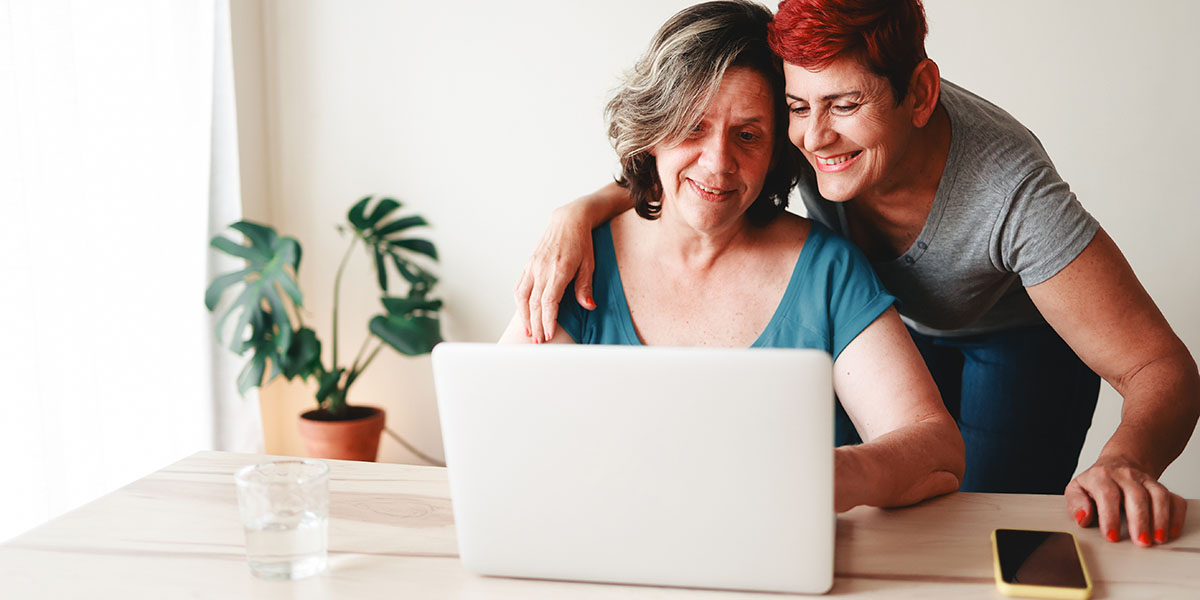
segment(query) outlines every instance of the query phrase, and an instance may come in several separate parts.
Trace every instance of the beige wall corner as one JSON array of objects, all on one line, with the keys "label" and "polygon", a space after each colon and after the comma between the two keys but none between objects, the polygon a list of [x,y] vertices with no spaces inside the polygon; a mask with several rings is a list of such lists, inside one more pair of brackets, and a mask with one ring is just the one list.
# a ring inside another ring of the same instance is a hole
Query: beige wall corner
[{"label": "beige wall corner", "polygon": [[297,423],[298,415],[305,411],[315,408],[315,383],[303,383],[296,380],[290,382],[281,377],[277,377],[261,389],[259,395],[265,450],[268,454],[292,456],[308,456],[298,432]]}]

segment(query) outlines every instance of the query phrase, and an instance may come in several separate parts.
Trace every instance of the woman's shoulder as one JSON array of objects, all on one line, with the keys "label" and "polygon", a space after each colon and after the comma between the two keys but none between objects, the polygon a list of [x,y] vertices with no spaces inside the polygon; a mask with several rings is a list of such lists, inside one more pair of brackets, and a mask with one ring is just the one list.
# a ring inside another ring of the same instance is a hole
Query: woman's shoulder
[{"label": "woman's shoulder", "polygon": [[623,237],[633,232],[639,227],[643,225],[645,220],[638,216],[632,207],[616,215],[609,220],[593,230],[593,234],[601,229],[605,229],[610,236],[617,237]]},{"label": "woman's shoulder", "polygon": [[1022,177],[1032,170],[1051,164],[1049,157],[1037,136],[1008,112],[986,99],[948,81],[942,80],[942,102],[951,120],[952,135],[960,151],[958,158],[965,166],[993,176],[1001,175],[1006,179]]},{"label": "woman's shoulder", "polygon": [[773,242],[787,244],[802,245],[808,237],[814,224],[812,220],[790,212],[784,211],[767,224],[764,229],[765,237]]},{"label": "woman's shoulder", "polygon": [[639,238],[640,229],[648,222],[636,214],[635,209],[631,208],[616,215],[612,219],[593,230],[593,244],[598,255],[601,246],[608,248],[614,255],[620,252],[629,252],[631,247],[636,245]]},{"label": "woman's shoulder", "polygon": [[821,223],[817,221],[791,213],[785,213],[776,220],[780,222],[776,235],[795,243],[807,245],[811,244],[813,247],[826,248],[832,247],[841,250],[847,249],[852,250],[857,249],[853,244]]},{"label": "woman's shoulder", "polygon": [[811,262],[821,268],[847,269],[854,272],[865,272],[874,274],[871,264],[864,253],[853,242],[818,222],[810,221],[811,225],[805,243],[806,251]]}]

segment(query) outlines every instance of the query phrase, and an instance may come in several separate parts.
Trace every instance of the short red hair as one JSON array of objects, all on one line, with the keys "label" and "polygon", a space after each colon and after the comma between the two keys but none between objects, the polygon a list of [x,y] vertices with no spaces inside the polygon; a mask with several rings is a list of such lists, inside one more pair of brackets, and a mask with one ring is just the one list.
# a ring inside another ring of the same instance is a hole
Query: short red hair
[{"label": "short red hair", "polygon": [[783,0],[768,30],[768,39],[771,49],[786,62],[811,70],[822,69],[838,58],[848,56],[858,59],[873,72],[888,79],[898,104],[906,97],[909,80],[915,68],[926,56],[924,45],[927,29],[924,10],[920,0]]}]

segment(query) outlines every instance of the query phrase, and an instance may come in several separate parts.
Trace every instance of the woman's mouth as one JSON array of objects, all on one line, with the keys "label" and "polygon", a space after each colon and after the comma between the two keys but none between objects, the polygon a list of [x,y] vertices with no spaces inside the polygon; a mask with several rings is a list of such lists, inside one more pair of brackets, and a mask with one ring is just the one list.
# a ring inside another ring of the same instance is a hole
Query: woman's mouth
[{"label": "woman's mouth", "polygon": [[861,150],[825,157],[814,155],[817,169],[822,172],[836,172],[844,170],[850,167],[857,159],[861,154]]},{"label": "woman's mouth", "polygon": [[687,179],[689,184],[699,197],[706,200],[713,201],[719,201],[729,194],[733,193],[733,189],[723,189],[719,187],[705,185],[691,179]]}]

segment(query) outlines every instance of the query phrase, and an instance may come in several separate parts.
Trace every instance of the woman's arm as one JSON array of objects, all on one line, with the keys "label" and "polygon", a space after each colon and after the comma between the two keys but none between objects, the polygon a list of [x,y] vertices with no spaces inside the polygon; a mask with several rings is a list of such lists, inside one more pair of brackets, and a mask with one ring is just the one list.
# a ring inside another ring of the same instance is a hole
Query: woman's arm
[{"label": "woman's arm", "polygon": [[1026,288],[1040,312],[1085,363],[1119,392],[1124,400],[1119,427],[1101,451],[1097,462],[1070,482],[1066,490],[1068,509],[1081,527],[1097,523],[1108,539],[1117,541],[1123,507],[1131,539],[1144,546],[1178,536],[1186,517],[1186,503],[1159,483],[1156,479],[1184,449],[1200,416],[1200,378],[1195,361],[1182,341],[1176,336],[1111,238],[1101,228],[1087,247],[1075,260],[1048,281]]},{"label": "woman's arm", "polygon": [[834,389],[864,441],[862,445],[838,447],[835,451],[835,509],[840,512],[862,504],[877,506],[902,506],[956,490],[959,486],[965,467],[963,440],[954,421],[943,405],[935,383],[895,309],[889,308],[847,345],[834,364]]},{"label": "woman's arm", "polygon": [[558,304],[567,285],[574,279],[577,299],[580,305],[590,310],[596,307],[591,297],[594,260],[591,237],[591,230],[633,206],[628,192],[613,182],[595,192],[556,209],[551,217],[550,223],[533,255],[528,261],[514,290],[517,315],[532,338],[551,342],[555,336]]}]

